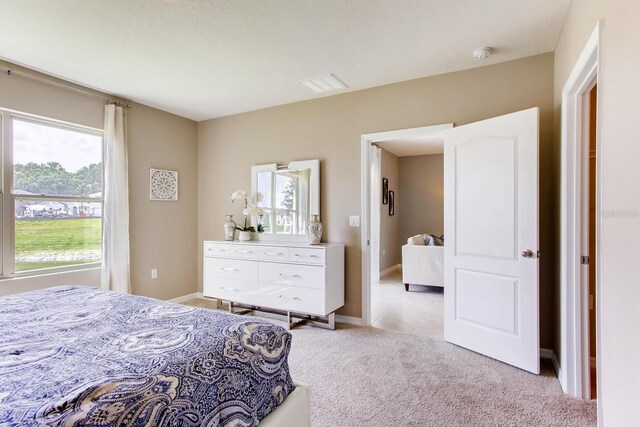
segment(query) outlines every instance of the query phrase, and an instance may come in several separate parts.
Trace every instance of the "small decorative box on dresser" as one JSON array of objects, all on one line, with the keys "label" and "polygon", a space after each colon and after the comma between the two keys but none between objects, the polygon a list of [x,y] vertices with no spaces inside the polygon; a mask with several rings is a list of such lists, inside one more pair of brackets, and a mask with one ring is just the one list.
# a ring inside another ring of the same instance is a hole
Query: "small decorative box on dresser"
[{"label": "small decorative box on dresser", "polygon": [[[295,242],[268,242],[252,241],[246,242],[204,241],[204,278],[203,293],[205,297],[215,298],[219,301],[228,301],[231,311],[234,303],[249,306],[249,310],[259,309],[286,312],[290,326],[296,325],[291,319],[313,320],[315,324],[333,329],[336,310],[344,305],[344,245],[331,243],[310,246],[307,244]],[[320,317],[324,322],[318,323]]]}]

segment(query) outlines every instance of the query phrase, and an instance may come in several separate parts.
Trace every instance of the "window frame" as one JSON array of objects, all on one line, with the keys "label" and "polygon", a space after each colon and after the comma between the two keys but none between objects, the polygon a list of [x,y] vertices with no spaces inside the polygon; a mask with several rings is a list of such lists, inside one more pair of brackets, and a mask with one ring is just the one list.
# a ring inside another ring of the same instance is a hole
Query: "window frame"
[{"label": "window frame", "polygon": [[[20,271],[16,271],[15,266],[15,204],[17,199],[56,201],[72,201],[96,203],[102,203],[102,221],[104,221],[105,146],[104,141],[104,130],[100,129],[4,108],[0,108],[1,155],[2,175],[0,185],[0,213],[2,225],[0,229],[0,279],[36,276],[57,273],[85,270],[100,267],[102,262],[97,262]],[[102,198],[92,198],[81,196],[22,195],[13,193],[13,174],[14,170],[13,157],[13,119],[66,130],[98,136],[102,139],[102,171],[103,193]],[[101,240],[104,240],[104,231],[102,227],[101,232]],[[101,248],[101,260],[105,256]]]}]

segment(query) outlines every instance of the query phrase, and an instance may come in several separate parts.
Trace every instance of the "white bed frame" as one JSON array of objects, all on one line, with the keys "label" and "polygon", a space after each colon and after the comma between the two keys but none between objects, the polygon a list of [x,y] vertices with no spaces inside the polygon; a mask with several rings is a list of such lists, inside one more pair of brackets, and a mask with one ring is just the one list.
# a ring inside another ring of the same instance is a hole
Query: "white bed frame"
[{"label": "white bed frame", "polygon": [[311,427],[310,390],[308,385],[294,381],[295,388],[279,406],[259,423],[259,427]]}]

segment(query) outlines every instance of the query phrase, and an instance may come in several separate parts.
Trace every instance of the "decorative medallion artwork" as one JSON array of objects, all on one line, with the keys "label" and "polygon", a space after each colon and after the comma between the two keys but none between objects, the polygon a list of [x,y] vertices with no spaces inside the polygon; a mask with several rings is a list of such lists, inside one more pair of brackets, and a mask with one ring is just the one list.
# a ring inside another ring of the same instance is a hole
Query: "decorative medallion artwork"
[{"label": "decorative medallion artwork", "polygon": [[150,171],[150,200],[161,201],[178,201],[178,172],[151,168]]}]

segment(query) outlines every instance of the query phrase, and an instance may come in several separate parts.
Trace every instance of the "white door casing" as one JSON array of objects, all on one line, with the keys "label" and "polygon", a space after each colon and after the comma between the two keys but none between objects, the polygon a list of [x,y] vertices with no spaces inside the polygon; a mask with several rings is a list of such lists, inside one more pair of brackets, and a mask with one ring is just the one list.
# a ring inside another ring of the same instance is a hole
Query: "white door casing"
[{"label": "white door casing", "polygon": [[445,131],[444,167],[445,183],[445,307],[444,330],[445,340],[528,371],[538,374],[540,369],[539,349],[538,226],[538,107],[458,127]]}]

